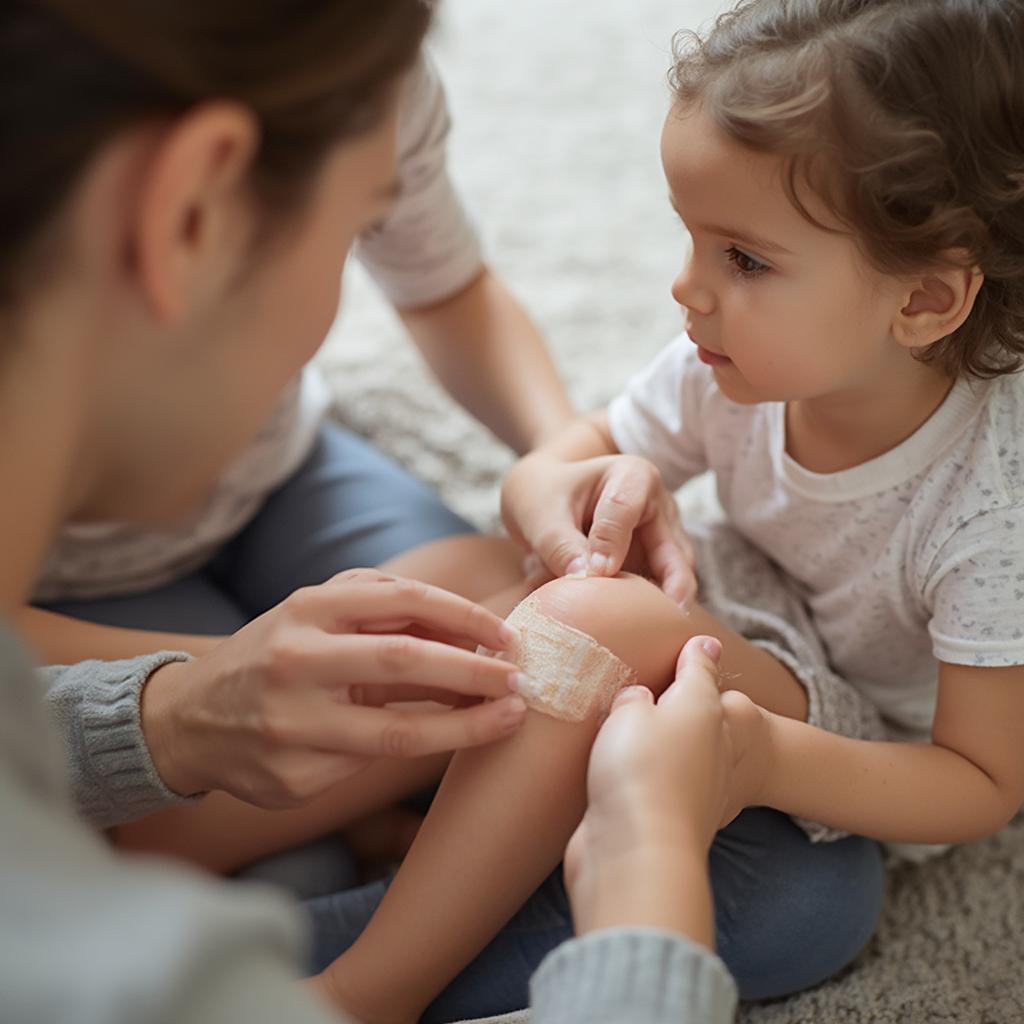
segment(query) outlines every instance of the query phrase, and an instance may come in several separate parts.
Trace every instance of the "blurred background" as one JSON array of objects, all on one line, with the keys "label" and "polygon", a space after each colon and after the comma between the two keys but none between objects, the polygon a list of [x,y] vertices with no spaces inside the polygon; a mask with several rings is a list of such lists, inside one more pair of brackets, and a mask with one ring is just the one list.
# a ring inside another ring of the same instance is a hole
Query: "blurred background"
[{"label": "blurred background", "polygon": [[[585,411],[602,404],[680,328],[683,319],[668,290],[682,258],[685,235],[669,205],[658,153],[661,124],[670,102],[667,82],[673,33],[708,21],[724,5],[706,0],[624,0],[581,4],[534,0],[445,0],[431,46],[446,84],[453,118],[449,166],[484,239],[486,258],[527,307],[546,336],[573,399]],[[395,318],[354,261],[346,278],[343,312],[320,357],[334,388],[337,415],[440,488],[450,505],[484,528],[497,524],[497,481],[512,455],[446,397],[429,376]]]}]

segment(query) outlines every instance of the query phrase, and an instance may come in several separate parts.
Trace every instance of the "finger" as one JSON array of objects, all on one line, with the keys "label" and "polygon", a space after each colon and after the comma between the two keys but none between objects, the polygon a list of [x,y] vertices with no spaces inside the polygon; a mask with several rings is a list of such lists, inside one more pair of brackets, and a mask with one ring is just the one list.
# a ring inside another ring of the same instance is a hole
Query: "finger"
[{"label": "finger", "polygon": [[364,567],[349,569],[334,575],[328,582],[335,583],[348,582],[371,583],[394,581],[394,577],[375,568]]},{"label": "finger", "polygon": [[348,634],[340,636],[314,634],[304,645],[296,673],[346,700],[351,686],[393,687],[400,684],[409,684],[478,697],[499,698],[507,695],[517,687],[517,666],[510,662],[447,644],[403,634],[376,635],[370,634]]},{"label": "finger", "polygon": [[567,511],[561,516],[554,512],[552,520],[536,539],[534,549],[547,569],[557,578],[586,572],[588,554],[587,539],[583,534],[572,522]]},{"label": "finger", "polygon": [[524,578],[524,585],[534,589],[555,578],[536,552],[531,552],[524,560],[522,569]]},{"label": "finger", "polygon": [[509,696],[502,700],[480,704],[465,709],[421,713],[390,708],[370,708],[350,706],[338,710],[338,717],[333,722],[318,720],[313,729],[314,745],[322,749],[331,749],[350,754],[377,757],[407,758],[476,746],[495,741],[517,731],[525,717],[527,707],[519,696]]},{"label": "finger", "polygon": [[370,586],[327,586],[316,589],[324,592],[318,595],[331,619],[330,625],[338,632],[354,630],[364,625],[372,626],[375,621],[424,626],[452,637],[466,638],[489,649],[506,650],[514,640],[514,631],[498,616],[477,604],[441,588],[417,581],[398,578],[381,580]]},{"label": "finger", "polygon": [[423,686],[415,684],[359,684],[348,687],[349,702],[355,705],[371,707],[381,707],[388,704],[395,704],[419,702],[431,702],[448,705],[454,707],[467,706],[479,699],[473,696],[457,693],[443,688]]},{"label": "finger", "polygon": [[617,693],[614,699],[612,706],[613,711],[617,708],[633,702],[639,702],[653,704],[654,700],[652,691],[646,687],[641,685],[632,685],[624,688]]},{"label": "finger", "polygon": [[547,571],[539,555],[536,552],[532,551],[523,558],[522,567],[522,575],[527,579],[541,572]]},{"label": "finger", "polygon": [[659,707],[665,706],[669,707],[678,702],[692,703],[697,701],[718,707],[720,699],[718,684],[719,666],[722,650],[721,641],[709,636],[697,636],[690,639],[683,648],[677,660],[677,672],[675,680],[663,693],[657,702]]},{"label": "finger", "polygon": [[597,575],[611,576],[619,572],[629,550],[632,537],[646,510],[650,492],[650,471],[637,462],[615,461],[607,473],[594,511],[588,536],[589,552],[589,571]]},{"label": "finger", "polygon": [[639,535],[645,549],[648,565],[654,579],[666,595],[680,605],[693,600],[697,590],[696,579],[692,565],[692,552],[681,544],[681,530],[677,531],[674,524],[659,515],[640,528]]},{"label": "finger", "polygon": [[589,826],[585,816],[570,838],[565,851],[563,861],[564,882],[571,898],[581,871],[585,856]]}]

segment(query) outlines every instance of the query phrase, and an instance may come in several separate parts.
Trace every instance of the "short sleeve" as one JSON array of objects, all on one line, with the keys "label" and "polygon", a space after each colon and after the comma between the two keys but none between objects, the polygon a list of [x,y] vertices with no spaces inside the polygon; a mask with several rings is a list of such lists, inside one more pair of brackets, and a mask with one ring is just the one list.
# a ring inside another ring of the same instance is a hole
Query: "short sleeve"
[{"label": "short sleeve", "polygon": [[1024,664],[1024,505],[1014,505],[977,514],[960,525],[939,551],[925,593],[925,599],[931,613],[929,628],[936,658],[949,663],[986,667],[1004,667]]},{"label": "short sleeve", "polygon": [[399,196],[386,219],[358,239],[354,253],[390,301],[400,308],[413,308],[439,302],[468,285],[479,272],[482,259],[478,236],[459,198],[446,166],[446,147],[451,122],[442,85],[435,67],[425,55],[408,75],[399,100],[398,149]]},{"label": "short sleeve", "polygon": [[702,431],[703,407],[713,381],[709,371],[697,360],[693,345],[683,336],[670,343],[650,364],[631,379],[625,391],[613,400],[608,411],[610,430],[620,452],[645,457],[658,467],[668,488],[674,490],[708,468],[706,446]]}]

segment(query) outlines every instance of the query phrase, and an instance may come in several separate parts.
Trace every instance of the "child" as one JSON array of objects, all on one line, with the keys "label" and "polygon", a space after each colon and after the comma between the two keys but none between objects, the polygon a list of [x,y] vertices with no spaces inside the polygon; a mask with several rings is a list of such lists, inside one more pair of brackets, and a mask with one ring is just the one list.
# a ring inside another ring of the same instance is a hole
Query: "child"
[{"label": "child", "polygon": [[[738,552],[751,543],[779,567],[778,587],[802,597],[813,637],[828,666],[880,710],[898,743],[846,738],[809,727],[799,669],[718,627],[699,606],[674,627],[674,644],[699,630],[724,638],[726,677],[771,710],[754,802],[885,840],[920,843],[964,842],[994,833],[1024,802],[1024,766],[1016,746],[1024,721],[1024,481],[1017,446],[1024,433],[1024,390],[1018,373],[1024,345],[1024,5],[1004,0],[757,0],[742,5],[678,57],[675,105],[665,125],[662,153],[672,202],[692,234],[693,252],[672,291],[687,315],[687,336],[668,347],[607,411],[577,425],[513,470],[503,497],[513,531],[538,548],[543,510],[564,506],[586,472],[596,480],[619,453],[651,459],[670,489],[710,468]],[[547,833],[529,835],[531,801],[541,802],[543,829],[554,828],[543,788],[557,789],[568,820],[579,812],[549,761],[530,746],[532,722],[503,751],[457,757],[422,832],[365,935],[321,978],[332,995],[372,1020],[412,1019],[451,974],[451,964],[508,918],[510,895],[537,880],[543,868],[522,846],[557,848]],[[557,580],[562,613],[601,639],[607,618],[643,624],[637,609],[585,586],[622,580]],[[735,581],[738,603],[772,584],[763,574]],[[586,743],[586,729],[557,723],[560,750]],[[384,959],[390,968],[382,977],[369,966]]]}]

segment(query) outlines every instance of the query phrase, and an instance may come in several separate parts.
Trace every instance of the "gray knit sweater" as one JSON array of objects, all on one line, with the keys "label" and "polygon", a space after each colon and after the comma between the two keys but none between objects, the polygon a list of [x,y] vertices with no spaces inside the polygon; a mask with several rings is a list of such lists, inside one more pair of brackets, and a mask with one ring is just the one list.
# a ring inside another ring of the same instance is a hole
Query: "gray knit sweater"
[{"label": "gray knit sweater", "polygon": [[[219,883],[167,863],[116,855],[93,828],[129,820],[180,800],[161,783],[151,762],[139,725],[139,695],[147,677],[157,666],[183,656],[168,653],[119,663],[90,662],[35,674],[12,635],[0,626],[0,1016],[12,1024],[228,1024],[234,1020],[248,1024],[325,1024],[339,1019],[317,1004],[295,983],[304,940],[297,908],[276,893]],[[736,989],[719,960],[674,934],[620,928],[569,942],[546,958],[533,980],[533,1024],[663,1024],[711,1024],[732,1019]]]}]

